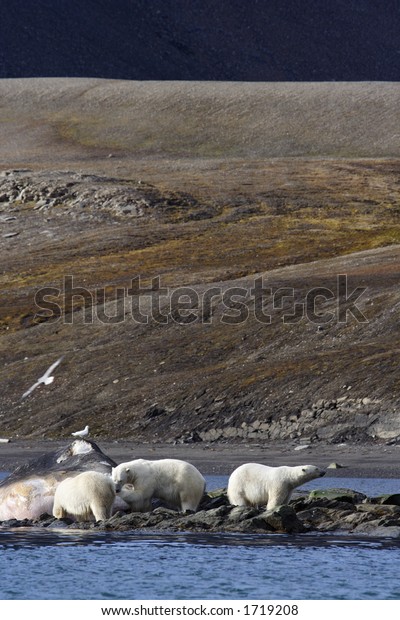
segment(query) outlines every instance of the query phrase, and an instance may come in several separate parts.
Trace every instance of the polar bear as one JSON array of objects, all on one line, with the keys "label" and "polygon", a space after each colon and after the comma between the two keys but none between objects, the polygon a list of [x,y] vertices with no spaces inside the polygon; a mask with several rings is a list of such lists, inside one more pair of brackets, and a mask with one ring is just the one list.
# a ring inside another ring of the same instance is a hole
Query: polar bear
[{"label": "polar bear", "polygon": [[243,506],[266,506],[269,510],[283,504],[287,504],[294,489],[303,484],[318,477],[324,476],[326,472],[313,465],[289,466],[272,467],[256,463],[249,463],[239,466],[231,475],[228,482],[227,493],[229,501],[232,505]]},{"label": "polar bear", "polygon": [[70,516],[77,520],[86,521],[92,520],[93,516],[96,521],[104,520],[110,517],[114,500],[116,496],[115,487],[114,483],[109,475],[94,471],[86,471],[76,476],[67,478],[60,483],[55,492],[53,510],[53,516],[59,519]]},{"label": "polar bear", "polygon": [[122,499],[129,504],[132,511],[139,512],[147,512],[152,510],[152,498],[157,498],[165,501],[170,507],[182,512],[189,511],[196,511],[205,491],[205,480],[200,472],[190,463],[176,459],[162,459],[154,461],[142,459],[137,459],[130,462],[123,463],[112,469],[112,478],[115,484],[117,493],[121,493]]}]

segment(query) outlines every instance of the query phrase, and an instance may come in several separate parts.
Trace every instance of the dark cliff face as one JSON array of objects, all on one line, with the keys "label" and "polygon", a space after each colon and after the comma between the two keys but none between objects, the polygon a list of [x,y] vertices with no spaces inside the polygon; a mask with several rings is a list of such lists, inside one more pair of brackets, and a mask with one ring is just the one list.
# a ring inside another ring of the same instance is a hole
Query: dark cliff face
[{"label": "dark cliff face", "polygon": [[0,77],[96,77],[138,80],[335,81],[385,80],[398,81],[400,74],[400,59],[398,47],[399,7],[397,0],[388,0],[384,3],[374,0],[326,0],[287,0],[280,2],[269,0],[139,0],[84,0],[36,0],[33,6],[29,0],[0,0]]}]

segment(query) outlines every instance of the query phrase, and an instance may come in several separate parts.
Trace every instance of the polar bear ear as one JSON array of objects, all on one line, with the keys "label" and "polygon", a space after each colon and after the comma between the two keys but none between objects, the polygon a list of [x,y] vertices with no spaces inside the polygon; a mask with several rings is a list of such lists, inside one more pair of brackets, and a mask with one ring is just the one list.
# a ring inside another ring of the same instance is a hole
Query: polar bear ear
[{"label": "polar bear ear", "polygon": [[129,469],[127,466],[126,471],[128,473],[129,473]]},{"label": "polar bear ear", "polygon": [[304,467],[303,466],[302,470],[305,474],[307,471],[308,470]]}]

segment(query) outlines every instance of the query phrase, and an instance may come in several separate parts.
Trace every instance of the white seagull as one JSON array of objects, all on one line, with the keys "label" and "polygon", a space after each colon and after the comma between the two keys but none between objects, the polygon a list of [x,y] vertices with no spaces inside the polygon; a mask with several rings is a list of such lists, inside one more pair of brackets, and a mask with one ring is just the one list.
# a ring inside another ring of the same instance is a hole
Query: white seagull
[{"label": "white seagull", "polygon": [[82,438],[87,437],[89,434],[89,427],[87,424],[84,429],[80,431],[78,431],[71,433],[72,436]]},{"label": "white seagull", "polygon": [[23,399],[30,395],[33,390],[35,390],[42,382],[44,385],[48,385],[52,383],[54,379],[54,376],[51,376],[52,371],[59,365],[62,360],[64,356],[62,356],[47,369],[43,376],[38,379],[36,383],[29,388],[22,396],[22,400]]}]

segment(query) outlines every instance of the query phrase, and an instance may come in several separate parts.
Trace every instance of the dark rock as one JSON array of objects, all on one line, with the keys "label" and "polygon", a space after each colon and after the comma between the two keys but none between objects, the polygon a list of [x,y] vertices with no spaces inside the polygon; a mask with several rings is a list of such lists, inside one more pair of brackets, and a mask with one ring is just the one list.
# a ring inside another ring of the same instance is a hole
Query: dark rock
[{"label": "dark rock", "polygon": [[350,531],[362,524],[374,519],[373,515],[365,512],[359,512],[355,511],[345,515],[342,515],[338,529],[346,530]]},{"label": "dark rock", "polygon": [[310,530],[325,531],[333,530],[335,529],[333,516],[333,512],[326,508],[320,507],[313,507],[296,514],[303,526],[309,528]]},{"label": "dark rock", "polygon": [[210,509],[225,505],[229,505],[229,503],[226,492],[226,489],[219,489],[205,493],[200,503],[199,509],[205,510],[206,509]]},{"label": "dark rock", "polygon": [[51,515],[50,515],[46,513],[42,513],[37,519],[33,519],[32,522],[34,524],[39,524],[44,527],[48,527],[50,525],[55,521],[57,521],[57,519]]},{"label": "dark rock", "polygon": [[400,436],[397,436],[393,438],[386,442],[385,442],[387,446],[398,445],[400,442]]},{"label": "dark rock", "polygon": [[230,506],[227,500],[225,489],[218,489],[204,495],[200,511],[184,515],[161,505],[146,513],[125,513],[120,511],[107,520],[100,522],[77,522],[67,518],[58,520],[47,514],[43,514],[37,519],[19,521],[13,518],[0,524],[2,528],[33,527],[37,528],[124,531],[147,529],[162,531],[175,531],[264,533],[268,532],[299,533],[313,531],[326,532],[333,531],[359,533],[375,536],[382,536],[400,538],[400,507],[392,502],[399,496],[383,496],[372,501],[367,500],[363,494],[347,489],[332,489],[324,491],[314,491],[307,497],[299,497],[287,505],[283,505],[271,510],[263,508]]},{"label": "dark rock", "polygon": [[182,438],[183,443],[198,443],[203,441],[201,437],[197,431],[192,431],[187,435]]},{"label": "dark rock", "polygon": [[84,530],[95,529],[102,529],[101,526],[101,522],[93,523],[95,522],[72,522],[71,524],[67,526],[67,529],[74,529],[72,530],[80,529]]},{"label": "dark rock", "polygon": [[310,491],[309,498],[312,499],[317,499],[321,498],[332,499],[345,502],[356,503],[360,503],[368,497],[366,495],[350,489],[340,488],[334,489],[316,490]]},{"label": "dark rock", "polygon": [[185,517],[188,523],[196,523],[200,522],[209,523],[213,526],[217,526],[223,523],[226,516],[229,515],[232,509],[232,506],[220,506],[217,508],[213,508],[210,510],[203,510],[187,517]]},{"label": "dark rock", "polygon": [[159,506],[153,510],[152,514],[162,515],[164,518],[175,517],[177,514],[177,512],[171,509],[167,508],[163,506]]},{"label": "dark rock", "polygon": [[274,509],[265,511],[257,518],[262,520],[275,531],[280,532],[293,533],[304,532],[305,530],[304,526],[297,516],[296,513],[292,507],[287,505],[283,505]]},{"label": "dark rock", "polygon": [[341,499],[331,499],[328,497],[322,497],[317,499],[313,499],[309,498],[301,500],[296,500],[295,502],[291,502],[291,506],[295,509],[297,513],[302,510],[313,508],[327,508],[331,510],[340,510],[345,511],[350,509],[351,510],[355,509],[353,504],[347,501]]},{"label": "dark rock", "polygon": [[270,525],[261,517],[258,515],[250,519],[244,520],[231,526],[227,526],[226,529],[228,531],[246,533],[259,533],[263,534],[267,532],[275,532],[274,528]]},{"label": "dark rock", "polygon": [[379,520],[374,520],[368,522],[362,523],[356,527],[353,531],[353,533],[362,534],[366,534],[372,537],[381,537],[400,538],[400,524],[397,526],[385,526],[381,524]]},{"label": "dark rock", "polygon": [[1,522],[1,526],[5,528],[12,528],[28,526],[30,525],[29,521],[27,519],[21,520],[14,519],[10,519]]},{"label": "dark rock", "polygon": [[144,418],[147,419],[152,419],[159,416],[163,415],[166,413],[164,408],[157,405],[152,405],[146,412]]},{"label": "dark rock", "polygon": [[37,521],[44,521],[50,518],[52,519],[56,518],[51,515],[47,513],[43,513],[38,517]]},{"label": "dark rock", "polygon": [[208,498],[206,497],[200,504],[199,509],[207,509],[207,510],[219,507],[220,506],[224,506],[229,505],[229,501],[228,501],[227,497],[222,496],[218,496],[214,498]]},{"label": "dark rock", "polygon": [[227,496],[226,488],[218,488],[220,489],[215,489],[207,492],[205,495],[209,497],[214,498],[222,496],[228,497]]},{"label": "dark rock", "polygon": [[[100,521],[93,524],[96,528],[109,530],[122,531],[146,528],[148,526],[150,517],[154,513],[139,513],[135,512],[116,517],[115,515],[104,521]],[[159,516],[155,516],[154,521],[158,523],[164,519]]]},{"label": "dark rock", "polygon": [[[71,522],[67,523],[66,520],[62,520],[54,519],[54,520],[50,522],[47,526],[48,529],[65,529],[69,528],[73,521],[69,520]],[[38,524],[34,524],[32,521],[31,525],[33,526],[34,525],[45,526],[43,522],[39,522]]]},{"label": "dark rock", "polygon": [[246,520],[250,519],[259,514],[259,509],[252,507],[248,507],[236,506],[232,508],[232,509],[229,515],[228,514],[228,519],[229,523],[239,523]]},{"label": "dark rock", "polygon": [[400,516],[400,507],[389,503],[385,504],[384,503],[380,504],[366,502],[355,506],[358,512],[367,512],[374,515],[379,516],[397,515]]},{"label": "dark rock", "polygon": [[400,494],[389,494],[391,495],[386,495],[380,496],[380,503],[383,504],[388,504],[393,505],[400,506]]},{"label": "dark rock", "polygon": [[179,529],[202,529],[216,531],[223,529],[223,526],[226,520],[226,516],[231,512],[232,507],[226,506],[222,506],[209,510],[202,510],[191,515],[175,519],[173,525]]}]

